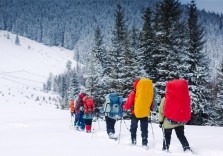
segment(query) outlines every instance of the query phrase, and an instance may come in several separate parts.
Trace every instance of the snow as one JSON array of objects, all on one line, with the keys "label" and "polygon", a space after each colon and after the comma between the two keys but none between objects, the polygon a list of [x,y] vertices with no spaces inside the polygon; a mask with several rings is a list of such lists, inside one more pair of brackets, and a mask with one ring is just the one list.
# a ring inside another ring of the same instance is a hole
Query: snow
[{"label": "snow", "polygon": [[[192,154],[182,152],[182,148],[174,132],[173,131],[170,149],[170,153],[161,152],[162,144],[162,131],[156,123],[149,124],[149,150],[146,150],[141,147],[140,125],[138,131],[137,146],[130,146],[130,134],[129,130],[130,120],[124,120],[121,125],[120,142],[108,139],[105,129],[106,125],[104,120],[99,120],[93,123],[93,133],[88,133],[77,131],[73,128],[69,111],[56,109],[56,100],[51,100],[58,95],[51,93],[45,93],[41,91],[42,86],[50,72],[56,74],[65,71],[65,65],[67,60],[72,60],[73,54],[71,51],[55,47],[48,47],[27,39],[20,37],[20,47],[14,44],[13,34],[4,31],[0,31],[0,97],[0,156],[69,156],[78,155],[87,156],[91,155],[100,156],[112,156],[117,155],[138,156],[187,156]],[[197,155],[206,156],[223,156],[223,127],[195,126],[191,126],[185,125],[185,134],[189,142],[191,147]],[[121,122],[117,120],[116,127],[116,134],[118,137]],[[10,35],[10,39],[5,38],[8,33]],[[39,96],[39,100],[35,99]]]}]

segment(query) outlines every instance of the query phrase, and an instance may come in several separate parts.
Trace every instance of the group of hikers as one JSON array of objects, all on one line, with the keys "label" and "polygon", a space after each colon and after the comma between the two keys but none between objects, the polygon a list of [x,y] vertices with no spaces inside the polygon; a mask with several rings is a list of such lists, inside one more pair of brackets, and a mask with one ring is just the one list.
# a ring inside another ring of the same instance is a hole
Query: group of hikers
[{"label": "group of hikers", "polygon": [[[85,131],[90,134],[91,130],[93,117],[98,113],[102,113],[105,117],[106,127],[107,134],[110,139],[119,139],[115,134],[115,124],[118,119],[122,118],[123,112],[131,112],[131,123],[130,127],[131,139],[131,144],[136,145],[137,138],[137,134],[138,122],[140,121],[141,134],[142,140],[142,146],[148,150],[148,127],[151,110],[153,109],[154,97],[155,97],[154,93],[155,91],[152,80],[146,78],[142,78],[134,81],[132,90],[129,94],[127,100],[124,101],[122,96],[121,96],[116,93],[111,93],[107,94],[105,98],[105,102],[100,110],[95,108],[95,104],[93,98],[85,93],[81,92],[76,98],[70,100],[70,111],[71,115],[75,117],[74,124],[78,131]],[[182,79],[176,79],[170,81],[166,83],[165,94],[163,97],[159,106],[159,114],[158,119],[160,128],[162,128],[163,134],[163,145],[162,150],[168,152],[170,144],[172,131],[174,129],[179,140],[185,152],[192,151],[186,138],[184,134],[184,125],[190,120],[191,114],[190,97],[186,80]]]}]

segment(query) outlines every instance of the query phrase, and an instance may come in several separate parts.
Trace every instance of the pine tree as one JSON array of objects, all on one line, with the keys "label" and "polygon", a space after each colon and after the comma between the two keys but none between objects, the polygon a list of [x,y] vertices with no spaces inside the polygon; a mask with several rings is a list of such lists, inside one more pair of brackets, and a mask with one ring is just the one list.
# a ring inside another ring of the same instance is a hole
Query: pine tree
[{"label": "pine tree", "polygon": [[140,44],[139,42],[140,38],[140,31],[134,26],[136,25],[133,25],[130,33],[130,49],[132,53],[133,57],[132,61],[133,63],[133,77],[136,78],[142,77],[146,77],[146,74],[143,67],[140,63],[141,57],[142,59],[141,55]]},{"label": "pine tree", "polygon": [[71,99],[76,97],[80,91],[80,87],[78,82],[77,79],[76,71],[74,69],[72,72],[68,89],[68,99]]},{"label": "pine tree", "polygon": [[194,0],[192,0],[189,5],[188,10],[188,51],[187,55],[188,59],[187,64],[188,64],[185,70],[186,75],[186,79],[188,80],[191,93],[192,101],[192,111],[193,109],[192,115],[191,124],[204,124],[206,121],[207,112],[209,108],[209,103],[208,101],[211,95],[207,85],[209,82],[210,74],[209,76],[208,64],[206,56],[204,49],[204,31],[202,27],[199,23],[198,21],[198,17],[196,5]]},{"label": "pine tree", "polygon": [[92,50],[88,57],[88,64],[86,66],[86,75],[85,77],[86,81],[85,85],[86,89],[86,93],[94,98],[95,102],[98,103],[99,101],[100,96],[101,96],[100,92],[102,92],[102,89],[98,86],[100,86],[100,79],[102,74],[102,70],[101,65],[96,57],[96,56],[93,50]]},{"label": "pine tree", "polygon": [[218,71],[217,80],[217,85],[218,87],[217,94],[215,102],[211,107],[211,111],[209,112],[210,120],[210,125],[219,126],[223,126],[223,62],[222,62]]},{"label": "pine tree", "polygon": [[153,23],[152,17],[152,13],[150,9],[151,8],[147,8],[144,13],[143,18],[144,22],[142,30],[140,34],[140,53],[139,57],[140,57],[139,63],[140,61],[140,66],[144,68],[142,70],[146,72],[146,75],[144,76],[148,76],[153,80],[155,80],[157,74],[154,60],[153,56],[155,55],[154,51],[155,39],[155,34],[154,32],[152,23]]},{"label": "pine tree", "polygon": [[133,73],[132,74],[133,68],[133,63],[132,58],[133,60],[133,55],[130,49],[130,45],[128,36],[128,32],[126,24],[124,18],[124,13],[120,5],[117,5],[117,9],[115,15],[115,26],[113,31],[112,46],[112,50],[110,51],[110,55],[111,65],[109,68],[111,72],[110,72],[109,76],[110,80],[110,84],[111,90],[115,91],[120,94],[123,93],[124,95],[128,94],[129,90],[130,90],[132,85]]},{"label": "pine tree", "polygon": [[86,92],[91,95],[94,99],[97,106],[101,104],[102,104],[103,98],[106,93],[108,88],[104,84],[104,76],[106,72],[107,64],[107,52],[104,46],[103,39],[102,34],[101,36],[101,31],[99,27],[97,27],[95,31],[94,41],[94,45],[93,48],[88,57],[88,63],[86,66],[87,70],[86,71]]},{"label": "pine tree", "polygon": [[164,92],[165,88],[165,83],[166,81],[174,79],[179,78],[180,74],[180,66],[181,60],[180,56],[182,52],[183,41],[185,37],[184,34],[184,24],[181,20],[181,16],[182,14],[179,1],[177,0],[163,0],[157,4],[157,7],[154,19],[154,29],[156,33],[154,47],[154,64],[156,64],[156,68],[158,73],[156,77],[157,97],[160,98]]},{"label": "pine tree", "polygon": [[16,35],[15,42],[16,45],[20,45],[20,40],[18,35]]}]

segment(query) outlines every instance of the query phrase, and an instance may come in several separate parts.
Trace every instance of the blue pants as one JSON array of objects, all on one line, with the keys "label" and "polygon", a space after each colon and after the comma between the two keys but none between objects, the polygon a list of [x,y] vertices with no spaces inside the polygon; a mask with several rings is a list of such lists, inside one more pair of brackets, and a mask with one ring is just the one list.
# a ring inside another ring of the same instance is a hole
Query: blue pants
[{"label": "blue pants", "polygon": [[81,112],[76,113],[76,119],[74,120],[78,120],[76,122],[78,127],[83,130],[85,129],[84,119],[83,118],[84,112],[80,111]]}]

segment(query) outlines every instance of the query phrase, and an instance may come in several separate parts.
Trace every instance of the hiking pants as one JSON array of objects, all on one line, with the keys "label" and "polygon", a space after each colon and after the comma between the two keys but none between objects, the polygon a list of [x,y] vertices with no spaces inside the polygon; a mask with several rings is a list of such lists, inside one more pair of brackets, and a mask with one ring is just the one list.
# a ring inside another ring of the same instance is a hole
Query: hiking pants
[{"label": "hiking pants", "polygon": [[91,131],[92,119],[84,119],[85,127],[86,131]]},{"label": "hiking pants", "polygon": [[184,126],[180,126],[172,129],[164,129],[164,133],[165,137],[163,141],[163,149],[169,149],[171,138],[172,130],[174,129],[179,140],[180,141],[183,148],[185,150],[189,148],[189,144],[184,134]]},{"label": "hiking pants", "polygon": [[116,120],[111,118],[107,116],[105,116],[106,126],[107,134],[112,133],[114,134],[115,132],[115,126]]},{"label": "hiking pants", "polygon": [[131,122],[130,130],[131,134],[131,138],[132,142],[136,141],[137,134],[136,136],[138,125],[138,121],[140,121],[141,133],[142,141],[142,145],[147,145],[148,141],[148,117],[140,118],[136,118],[135,115],[132,115]]},{"label": "hiking pants", "polygon": [[84,130],[85,128],[84,119],[83,118],[84,112],[80,111],[81,112],[76,113],[77,117],[77,125],[80,129]]}]

